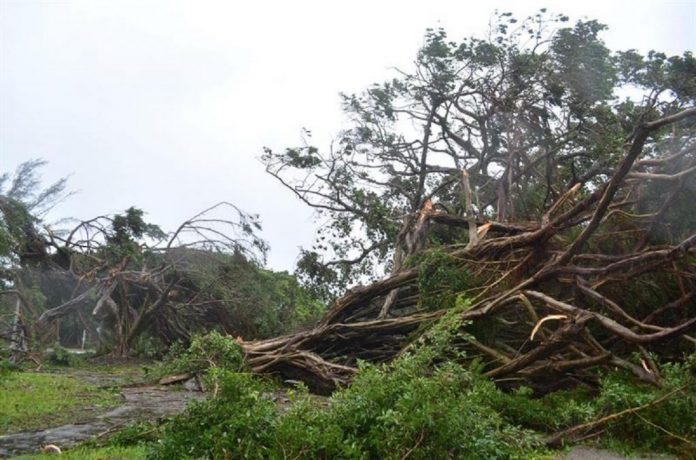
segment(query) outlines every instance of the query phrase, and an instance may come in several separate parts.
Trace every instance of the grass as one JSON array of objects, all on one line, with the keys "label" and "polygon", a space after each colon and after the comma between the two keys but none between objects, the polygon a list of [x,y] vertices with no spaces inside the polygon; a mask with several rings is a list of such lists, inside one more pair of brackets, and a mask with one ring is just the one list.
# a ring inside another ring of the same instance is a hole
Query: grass
[{"label": "grass", "polygon": [[72,422],[78,419],[92,415],[118,403],[118,395],[113,391],[101,389],[86,384],[73,377],[64,375],[23,372],[12,372],[0,378],[0,434],[4,434],[32,429],[50,427]]},{"label": "grass", "polygon": [[[147,446],[130,446],[126,447],[118,446],[110,446],[99,448],[79,447],[69,450],[64,451],[60,457],[63,460],[144,460],[147,455]],[[33,455],[24,455],[16,458],[16,460],[55,460],[57,456],[49,454],[35,454]]]}]

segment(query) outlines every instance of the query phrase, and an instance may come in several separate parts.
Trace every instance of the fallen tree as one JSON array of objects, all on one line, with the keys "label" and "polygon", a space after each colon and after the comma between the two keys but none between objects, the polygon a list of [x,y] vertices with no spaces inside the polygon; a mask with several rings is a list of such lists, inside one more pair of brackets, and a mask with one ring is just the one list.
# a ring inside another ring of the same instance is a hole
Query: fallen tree
[{"label": "fallen tree", "polygon": [[[556,199],[539,221],[522,223],[478,222],[478,234],[485,236],[472,244],[453,244],[440,247],[452,276],[465,277],[467,288],[459,291],[431,274],[442,268],[442,263],[429,264],[426,257],[371,285],[353,288],[340,297],[314,328],[293,335],[262,341],[243,342],[247,365],[253,372],[279,374],[285,378],[304,380],[314,391],[327,392],[350,381],[358,360],[381,362],[391,360],[428,331],[426,327],[453,307],[425,309],[429,296],[447,294],[466,300],[459,314],[465,322],[466,337],[459,345],[470,359],[476,357],[484,362],[485,374],[501,384],[528,385],[543,391],[570,384],[596,382],[598,368],[605,366],[624,368],[640,380],[659,385],[661,377],[653,359],[673,360],[694,351],[696,322],[696,228],[684,226],[672,235],[678,242],[655,237],[655,228],[677,228],[677,222],[670,222],[667,210],[679,200],[691,200],[696,174],[696,146],[692,128],[696,119],[696,108],[687,108],[663,117],[639,123],[625,144],[622,159],[602,183],[575,182]],[[418,217],[440,225],[469,227],[471,220],[424,207]],[[672,149],[661,155],[645,155],[646,142],[655,153],[655,141],[666,128],[672,130]],[[383,308],[388,295],[397,292],[386,315]],[[649,191],[659,185],[659,196]]]},{"label": "fallen tree", "polygon": [[[24,322],[30,326],[29,335],[37,348],[58,339],[56,332],[59,323],[78,320],[79,333],[102,353],[108,352],[117,357],[126,357],[138,352],[161,353],[177,342],[187,343],[194,334],[215,329],[227,334],[251,337],[266,337],[297,328],[318,317],[324,307],[303,289],[291,274],[262,269],[267,244],[255,235],[261,226],[256,216],[245,213],[229,203],[223,202],[211,207],[189,219],[168,236],[157,227],[144,221],[142,211],[134,207],[113,216],[102,216],[82,222],[69,232],[48,234],[42,245],[47,247],[43,270],[26,268],[18,272],[30,287],[46,296],[44,308],[29,310],[29,301],[23,300]],[[54,255],[64,255],[65,263],[61,267],[53,261]]]},{"label": "fallen tree", "polygon": [[696,145],[694,137],[696,92],[695,61],[691,53],[670,57],[654,51],[642,56],[634,50],[611,52],[599,37],[605,26],[589,19],[567,26],[568,17],[542,11],[521,21],[509,13],[495,13],[487,36],[452,41],[442,29],[428,30],[412,69],[399,71],[393,79],[342,98],[349,125],[327,152],[313,146],[308,132],[302,146],[275,152],[268,147],[263,158],[268,173],[317,213],[322,224],[313,248],[302,252],[297,272],[321,294],[333,294],[370,276],[379,281],[351,289],[337,299],[321,321],[310,331],[277,339],[243,343],[250,370],[301,379],[316,390],[326,392],[349,381],[360,359],[378,362],[389,361],[419,340],[428,340],[428,326],[453,310],[465,322],[459,348],[483,363],[484,373],[502,385],[529,385],[543,392],[565,384],[595,383],[598,369],[608,366],[626,369],[641,380],[660,385],[657,360],[678,360],[694,350],[696,220],[692,211],[696,193]]}]

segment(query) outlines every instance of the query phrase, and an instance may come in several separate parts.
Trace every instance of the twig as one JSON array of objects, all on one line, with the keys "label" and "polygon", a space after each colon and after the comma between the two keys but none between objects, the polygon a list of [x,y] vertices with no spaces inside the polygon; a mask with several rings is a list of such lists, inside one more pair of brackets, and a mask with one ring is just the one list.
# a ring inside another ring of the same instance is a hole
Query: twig
[{"label": "twig", "polygon": [[688,383],[658,398],[651,402],[640,406],[627,409],[601,418],[597,420],[575,426],[555,434],[546,440],[545,444],[550,447],[558,447],[564,439],[569,437],[579,431],[592,429],[598,426],[603,425],[611,421],[632,413],[636,413],[645,409],[658,405],[676,394],[684,390],[688,387]]},{"label": "twig", "polygon": [[404,460],[408,458],[419,446],[422,442],[424,438],[425,434],[423,430],[421,430],[418,438],[414,446],[407,451],[402,458],[402,460]]},{"label": "twig", "polygon": [[679,440],[683,442],[691,445],[696,446],[696,443],[690,440],[673,433],[641,416],[641,415],[637,413],[633,415],[635,415],[643,421],[648,424],[662,431],[666,434]]}]

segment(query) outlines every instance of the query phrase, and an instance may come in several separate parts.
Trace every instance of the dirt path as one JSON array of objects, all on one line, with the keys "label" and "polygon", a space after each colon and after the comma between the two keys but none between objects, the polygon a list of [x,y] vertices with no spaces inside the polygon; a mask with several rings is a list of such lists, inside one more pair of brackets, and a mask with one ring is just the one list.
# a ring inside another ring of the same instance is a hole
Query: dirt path
[{"label": "dirt path", "polygon": [[[189,401],[202,399],[206,396],[200,392],[180,390],[172,387],[159,386],[121,387],[123,404],[101,415],[62,426],[16,433],[0,436],[0,459],[20,454],[37,452],[42,445],[54,444],[62,448],[70,447],[106,432],[120,427],[137,420],[155,419],[182,411]],[[104,382],[119,383],[118,378],[87,372],[79,372],[72,375],[93,385],[104,386]]]}]

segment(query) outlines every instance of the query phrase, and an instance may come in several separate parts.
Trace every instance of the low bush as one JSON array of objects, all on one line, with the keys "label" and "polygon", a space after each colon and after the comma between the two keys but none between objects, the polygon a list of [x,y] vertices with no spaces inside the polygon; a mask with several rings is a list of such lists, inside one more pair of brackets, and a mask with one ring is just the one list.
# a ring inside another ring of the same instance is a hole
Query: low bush
[{"label": "low bush", "polygon": [[583,388],[553,392],[540,398],[533,395],[533,391],[527,387],[521,387],[511,392],[505,392],[493,389],[482,393],[483,402],[499,413],[507,422],[543,432],[555,432],[590,420],[595,416],[597,411],[590,392]]},{"label": "low bush", "polygon": [[216,367],[208,371],[217,382],[217,396],[213,399],[193,405],[165,425],[151,455],[153,459],[176,458],[404,458],[485,458],[489,459],[530,458],[541,446],[539,435],[508,423],[486,404],[481,392],[497,391],[494,386],[471,371],[451,362],[438,365],[435,360],[458,330],[451,317],[444,320],[418,349],[403,356],[390,365],[362,364],[351,386],[335,393],[327,406],[318,404],[304,392],[297,393],[289,410],[281,414],[276,410],[269,388],[257,378]]},{"label": "low bush", "polygon": [[200,373],[209,368],[220,368],[232,371],[240,371],[243,365],[244,353],[241,347],[233,338],[223,335],[216,330],[205,335],[198,335],[193,337],[189,346],[185,348],[179,344],[173,345],[168,352],[158,373],[163,375],[181,373]]},{"label": "low bush", "polygon": [[[609,373],[601,379],[598,395],[583,388],[554,392],[539,398],[534,396],[531,390],[523,387],[513,392],[487,391],[482,394],[485,403],[500,414],[507,422],[547,433],[551,433],[625,411],[624,415],[601,427],[602,433],[601,444],[627,453],[644,452],[670,452],[682,458],[696,458],[696,378],[693,365],[688,360],[683,364],[667,363],[660,366],[663,381],[661,387],[645,384],[637,384],[633,377],[617,371]],[[649,406],[640,410],[630,411],[643,406]]]},{"label": "low bush", "polygon": [[211,400],[190,404],[185,412],[175,417],[163,427],[161,438],[157,442],[150,458],[166,460],[178,458],[210,458],[221,459],[242,458],[246,459],[267,458],[272,446],[273,426],[276,415],[275,406],[272,400],[264,395],[265,387],[260,381],[248,375],[219,369],[214,371],[218,386],[217,397]]},{"label": "low bush", "polygon": [[8,360],[4,359],[0,359],[0,380],[5,377],[15,372],[21,371],[21,366],[18,365]]},{"label": "low bush", "polygon": [[57,366],[70,367],[74,367],[79,365],[83,362],[80,357],[72,353],[68,350],[59,344],[55,344],[53,348],[47,353],[46,358],[46,362],[51,365]]},{"label": "low bush", "polygon": [[540,445],[540,438],[531,432],[507,423],[491,408],[479,402],[474,396],[479,390],[479,380],[468,371],[457,365],[445,365],[425,374],[417,356],[406,356],[391,366],[362,365],[351,387],[336,393],[327,409],[307,404],[297,404],[285,415],[278,419],[276,435],[277,444],[283,447],[283,456],[310,458],[424,458],[485,458],[489,459],[528,458]]},{"label": "low bush", "polygon": [[669,451],[683,458],[696,458],[696,382],[695,369],[686,363],[682,364],[668,363],[660,366],[664,381],[661,387],[634,384],[626,374],[614,373],[606,376],[602,381],[600,394],[595,402],[598,411],[603,415],[614,413],[650,404],[671,393],[673,394],[663,401],[639,411],[635,411],[617,419],[607,426],[607,439],[614,444],[620,444],[628,450]]}]

